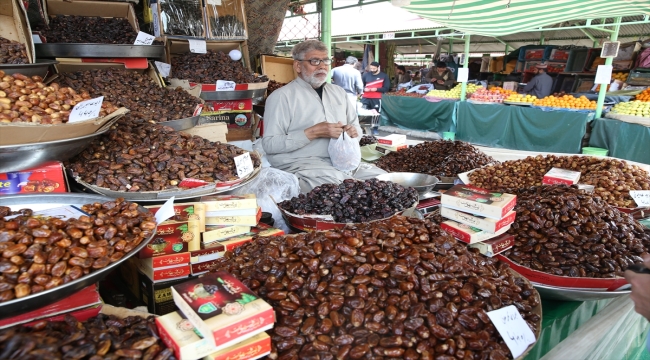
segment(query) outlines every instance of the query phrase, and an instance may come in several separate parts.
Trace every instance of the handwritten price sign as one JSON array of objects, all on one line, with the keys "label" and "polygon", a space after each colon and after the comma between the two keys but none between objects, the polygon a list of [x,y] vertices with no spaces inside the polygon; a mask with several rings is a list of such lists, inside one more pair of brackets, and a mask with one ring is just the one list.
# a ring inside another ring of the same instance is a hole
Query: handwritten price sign
[{"label": "handwritten price sign", "polygon": [[236,83],[232,81],[217,80],[216,85],[216,91],[234,91],[236,86]]},{"label": "handwritten price sign", "polygon": [[159,72],[162,77],[168,77],[170,73],[171,65],[167,63],[156,61],[155,60],[155,65],[157,68]]},{"label": "handwritten price sign", "polygon": [[251,157],[248,152],[233,158],[236,166],[238,177],[242,178],[253,172],[254,169]]},{"label": "handwritten price sign", "polygon": [[150,35],[141,31],[140,31],[134,43],[134,45],[152,45],[153,41],[155,40],[155,36]]},{"label": "handwritten price sign", "polygon": [[629,192],[631,196],[637,205],[637,206],[642,207],[650,207],[650,190],[630,190]]},{"label": "handwritten price sign", "polygon": [[207,53],[206,43],[205,40],[189,39],[188,40],[189,42],[190,52],[195,53],[199,53],[203,54]]},{"label": "handwritten price sign", "polygon": [[100,95],[100,97],[89,100],[83,101],[74,106],[70,114],[68,122],[70,123],[82,121],[92,119],[99,117],[100,112],[104,97]]},{"label": "handwritten price sign", "polygon": [[536,339],[534,334],[526,322],[521,316],[518,310],[513,304],[493,311],[487,312],[487,314],[511,351],[513,358],[517,358],[527,349],[528,345],[535,343]]}]

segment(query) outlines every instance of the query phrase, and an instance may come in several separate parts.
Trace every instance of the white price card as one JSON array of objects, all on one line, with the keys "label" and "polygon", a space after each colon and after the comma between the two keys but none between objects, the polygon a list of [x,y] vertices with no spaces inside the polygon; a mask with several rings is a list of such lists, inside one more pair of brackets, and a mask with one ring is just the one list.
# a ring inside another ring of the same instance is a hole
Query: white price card
[{"label": "white price card", "polygon": [[171,65],[167,63],[156,61],[155,60],[155,65],[158,70],[158,71],[162,77],[168,77],[170,74]]},{"label": "white price card", "polygon": [[610,84],[613,67],[612,65],[598,65],[594,83],[597,84]]},{"label": "white price card", "polygon": [[237,173],[239,178],[242,178],[253,172],[254,169],[251,157],[249,151],[243,154],[233,158],[236,166]]},{"label": "white price card", "polygon": [[136,41],[135,39],[134,45],[152,45],[153,41],[155,40],[155,36],[140,31],[137,36]]},{"label": "white price card", "polygon": [[160,29],[159,17],[158,14],[157,3],[152,3],[150,8],[151,8],[152,19],[154,34],[156,36],[161,36]]},{"label": "white price card", "polygon": [[468,82],[469,70],[468,68],[458,68],[457,78],[457,82]]},{"label": "white price card", "polygon": [[630,190],[629,193],[637,205],[637,206],[642,207],[650,207],[650,190]]},{"label": "white price card", "polygon": [[515,359],[519,357],[527,348],[531,344],[535,343],[536,339],[534,334],[526,322],[521,316],[518,310],[513,304],[493,311],[487,312],[487,314],[507,345]]},{"label": "white price card", "polygon": [[40,35],[33,35],[35,34],[32,35],[33,39],[33,43],[36,44],[41,44],[42,42]]},{"label": "white price card", "polygon": [[217,79],[216,86],[216,91],[234,91],[236,86],[236,83],[232,81],[218,80]]},{"label": "white price card", "polygon": [[192,39],[188,39],[189,42],[190,52],[203,54],[207,53],[206,42],[205,40]]},{"label": "white price card", "polygon": [[70,114],[68,122],[70,123],[75,122],[83,121],[99,117],[100,112],[104,97],[101,96],[96,98],[80,102],[74,106]]},{"label": "white price card", "polygon": [[155,213],[155,217],[157,224],[159,224],[174,216],[175,216],[174,204],[175,196],[173,196],[165,202]]}]

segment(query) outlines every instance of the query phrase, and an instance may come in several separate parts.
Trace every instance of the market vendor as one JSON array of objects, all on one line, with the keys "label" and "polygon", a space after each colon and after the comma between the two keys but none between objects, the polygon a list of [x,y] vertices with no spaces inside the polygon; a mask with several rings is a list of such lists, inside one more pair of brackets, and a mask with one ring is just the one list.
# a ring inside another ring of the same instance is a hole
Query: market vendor
[{"label": "market vendor", "polygon": [[448,90],[452,88],[456,82],[456,78],[453,72],[447,68],[447,64],[443,61],[438,61],[435,68],[431,68],[425,77],[427,83],[431,83],[436,90]]},{"label": "market vendor", "polygon": [[308,192],[318,185],[329,183],[339,183],[348,178],[369,179],[386,172],[376,167],[370,166],[361,167],[355,172],[345,173],[336,169],[332,165],[328,151],[329,139],[336,139],[344,132],[358,141],[362,133],[355,108],[347,98],[345,90],[338,86],[326,82],[331,61],[328,55],[328,49],[321,41],[309,40],[295,46],[292,51],[293,67],[298,76],[295,80],[272,93],[266,101],[262,146],[267,155],[267,159],[273,167],[295,174],[298,178],[302,192]]},{"label": "market vendor", "polygon": [[539,100],[551,94],[552,90],[553,80],[547,73],[547,64],[544,63],[536,64],[535,71],[536,74],[532,80],[527,83],[523,90],[524,93],[536,96]]}]

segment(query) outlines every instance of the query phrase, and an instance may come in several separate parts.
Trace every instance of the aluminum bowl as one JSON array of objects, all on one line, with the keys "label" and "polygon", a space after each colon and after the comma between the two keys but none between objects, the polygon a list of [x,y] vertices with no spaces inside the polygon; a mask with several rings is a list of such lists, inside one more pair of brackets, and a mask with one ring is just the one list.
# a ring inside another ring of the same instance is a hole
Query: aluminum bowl
[{"label": "aluminum bowl", "polygon": [[434,176],[426,174],[403,172],[397,172],[393,173],[389,173],[376,176],[377,179],[384,181],[390,181],[401,185],[405,187],[411,187],[417,190],[421,194],[425,194],[432,190],[439,181],[439,179]]}]

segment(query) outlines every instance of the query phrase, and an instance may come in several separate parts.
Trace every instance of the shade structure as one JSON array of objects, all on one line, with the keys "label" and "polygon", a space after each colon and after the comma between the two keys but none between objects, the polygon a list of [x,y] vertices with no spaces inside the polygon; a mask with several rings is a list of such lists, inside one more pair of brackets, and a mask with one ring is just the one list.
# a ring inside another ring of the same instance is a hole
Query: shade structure
[{"label": "shade structure", "polygon": [[422,17],[461,32],[489,36],[501,36],[535,29],[567,21],[597,18],[609,18],[621,16],[644,15],[650,14],[650,1],[646,0],[411,0],[409,5],[404,6],[403,8]]}]

